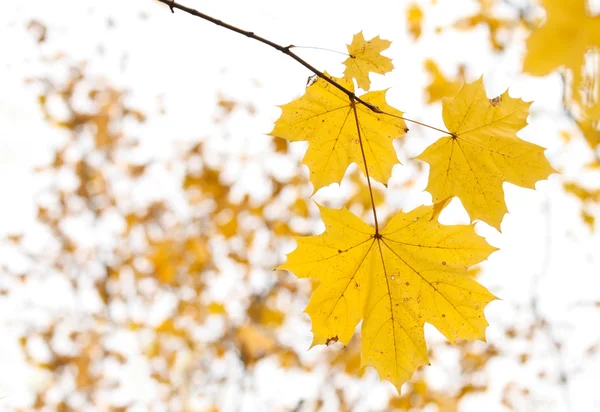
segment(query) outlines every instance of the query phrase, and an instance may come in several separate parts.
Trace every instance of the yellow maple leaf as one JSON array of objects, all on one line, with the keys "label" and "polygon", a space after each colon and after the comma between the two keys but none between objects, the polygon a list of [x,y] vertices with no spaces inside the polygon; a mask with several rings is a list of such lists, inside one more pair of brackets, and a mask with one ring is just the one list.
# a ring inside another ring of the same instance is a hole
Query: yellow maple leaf
[{"label": "yellow maple leaf", "polygon": [[443,120],[451,135],[442,137],[430,146],[417,158],[430,164],[429,182],[426,190],[432,194],[434,204],[455,196],[459,197],[472,220],[479,219],[493,226],[499,230],[502,219],[507,210],[502,186],[503,182],[509,182],[522,187],[534,188],[537,181],[547,178],[554,170],[549,164],[544,155],[544,148],[517,138],[516,133],[527,125],[527,119],[530,103],[509,96],[507,91],[499,97],[488,99],[484,87],[482,77],[477,82],[465,84],[457,96],[443,101]]},{"label": "yellow maple leaf", "polygon": [[298,247],[278,269],[288,269],[300,278],[314,278],[320,281],[306,309],[312,320],[313,345],[337,341],[348,344],[358,323],[362,320],[361,366],[371,365],[377,369],[381,378],[392,382],[398,390],[409,379],[418,366],[428,363],[428,359],[423,327],[425,322],[432,324],[450,340],[463,339],[484,339],[487,322],[483,313],[485,305],[496,298],[467,274],[467,268],[482,261],[495,250],[468,225],[444,226],[431,219],[433,207],[423,206],[409,213],[397,213],[379,234],[346,209],[337,210],[321,207],[321,214],[327,230],[320,235],[297,239]]},{"label": "yellow maple leaf", "polygon": [[368,41],[365,40],[361,31],[353,36],[353,40],[351,44],[346,46],[350,57],[343,62],[346,67],[344,74],[344,78],[350,80],[354,78],[361,89],[368,91],[370,86],[369,72],[384,74],[391,71],[394,67],[390,58],[379,54],[391,45],[390,41],[382,39],[378,36]]},{"label": "yellow maple leaf", "polygon": [[[360,142],[361,138],[368,167],[370,177],[385,184],[391,176],[393,166],[399,162],[392,141],[407,132],[405,121],[395,116],[400,116],[404,114],[388,105],[385,100],[386,91],[373,91],[360,96],[363,100],[376,106],[383,111],[392,115],[377,113],[360,104],[356,104],[356,112],[361,131],[359,136],[353,106],[348,96],[325,80],[318,78],[316,82],[307,87],[305,94],[300,98],[282,106],[282,113],[270,135],[283,138],[293,142],[306,140],[310,143],[303,162],[310,169],[310,179],[314,186],[315,191],[324,186],[341,181],[350,163],[357,163],[365,174],[365,167],[362,156]],[[345,79],[331,78],[348,89],[353,90],[352,81]]]},{"label": "yellow maple leaf", "polygon": [[546,20],[544,24],[535,30],[527,40],[527,52],[524,63],[524,71],[537,76],[543,76],[560,67],[565,66],[573,70],[575,87],[581,79],[581,72],[587,50],[594,47],[600,47],[600,16],[591,16],[586,7],[586,2],[582,0],[541,0],[546,12]]}]

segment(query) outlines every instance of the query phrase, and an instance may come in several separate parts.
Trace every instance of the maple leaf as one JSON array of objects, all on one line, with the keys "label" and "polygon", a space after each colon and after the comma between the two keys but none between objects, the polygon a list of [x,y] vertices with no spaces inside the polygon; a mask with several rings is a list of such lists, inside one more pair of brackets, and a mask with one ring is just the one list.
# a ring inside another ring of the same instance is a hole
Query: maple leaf
[{"label": "maple leaf", "polygon": [[[373,91],[362,95],[361,99],[376,106],[383,111],[392,115],[374,112],[360,104],[356,104],[356,112],[361,131],[359,136],[352,102],[347,95],[323,79],[319,78],[316,82],[307,87],[305,94],[300,98],[282,106],[282,113],[270,135],[293,141],[309,141],[309,146],[303,161],[310,171],[310,179],[314,186],[314,192],[324,186],[341,181],[348,166],[353,162],[358,164],[365,174],[365,167],[361,151],[360,138],[363,146],[370,177],[385,184],[391,175],[393,166],[399,162],[392,141],[407,132],[405,121],[394,116],[402,117],[403,113],[388,105],[385,100],[386,91]],[[352,81],[345,79],[331,78],[348,89],[353,90]]]},{"label": "maple leaf", "polygon": [[576,79],[580,79],[581,69],[583,65],[586,51],[593,47],[600,47],[600,16],[591,16],[586,9],[586,2],[582,0],[541,0],[547,13],[546,22],[531,34],[527,41],[527,53],[524,63],[524,71],[537,76],[543,76],[562,66],[572,69]]},{"label": "maple leaf", "polygon": [[361,366],[374,365],[382,378],[391,381],[399,391],[401,385],[410,378],[418,366],[428,363],[428,359],[423,327],[425,322],[432,324],[450,340],[462,339],[484,339],[487,322],[483,313],[485,305],[496,298],[467,274],[468,267],[485,260],[494,249],[468,225],[444,226],[431,219],[433,207],[422,206],[410,212],[396,214],[380,234],[346,209],[337,210],[321,207],[321,215],[326,227],[325,232],[317,236],[297,238],[298,246],[278,269],[288,269],[300,278],[313,278],[321,281],[305,310],[312,319],[313,345],[324,344],[334,337],[347,345],[358,323],[362,320]]},{"label": "maple leaf", "polygon": [[499,97],[488,100],[481,77],[477,82],[464,84],[457,97],[443,100],[443,120],[451,135],[440,138],[417,157],[430,165],[429,182],[426,190],[432,194],[434,204],[455,196],[459,197],[472,220],[480,219],[500,230],[500,224],[504,215],[507,211],[502,187],[503,181],[527,188],[534,188],[537,181],[545,179],[555,171],[549,164],[544,155],[544,148],[517,138],[516,133],[527,125],[527,119],[530,103],[509,96],[507,91]]},{"label": "maple leaf", "polygon": [[369,72],[384,74],[391,71],[394,67],[390,58],[379,54],[391,45],[390,41],[382,39],[378,36],[368,41],[365,40],[361,31],[353,36],[353,41],[347,48],[350,57],[343,62],[346,67],[343,77],[349,80],[353,78],[356,79],[358,85],[362,90],[369,91],[370,85]]}]

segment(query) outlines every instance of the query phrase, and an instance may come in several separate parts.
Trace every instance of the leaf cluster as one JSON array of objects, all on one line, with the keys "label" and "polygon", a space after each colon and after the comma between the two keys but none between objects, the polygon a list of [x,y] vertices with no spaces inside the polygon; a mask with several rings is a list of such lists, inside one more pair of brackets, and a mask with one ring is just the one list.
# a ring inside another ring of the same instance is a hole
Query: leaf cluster
[{"label": "leaf cluster", "polygon": [[[486,259],[494,249],[475,233],[473,226],[445,226],[437,223],[437,216],[452,198],[458,197],[473,220],[481,220],[499,229],[503,217],[507,211],[502,188],[504,181],[531,188],[554,171],[544,156],[542,147],[519,139],[516,133],[525,126],[530,104],[505,94],[492,99],[486,96],[482,78],[462,87],[456,97],[444,100],[442,115],[448,131],[417,158],[430,164],[428,191],[433,195],[435,206],[424,206],[409,213],[397,212],[383,229],[379,227],[376,204],[372,198],[374,229],[345,209],[339,210],[320,207],[326,229],[321,235],[297,239],[298,247],[279,268],[289,270],[299,277],[317,279],[319,283],[306,310],[312,319],[313,345],[339,341],[348,345],[357,325],[362,321],[361,366],[374,366],[382,378],[390,381],[399,389],[419,366],[428,363],[423,327],[425,322],[433,324],[449,339],[485,339],[484,307],[495,297],[466,274],[468,268]],[[406,121],[443,131],[406,118],[403,113],[386,102],[386,91],[370,91],[369,72],[384,74],[393,68],[390,59],[379,54],[391,44],[377,37],[367,42],[359,32],[348,47],[349,56],[343,78],[330,77],[327,73],[308,86],[303,96],[281,107],[282,113],[270,135],[293,141],[309,141],[303,163],[308,166],[315,191],[331,183],[340,183],[350,163],[356,163],[364,174],[371,192],[371,179],[387,185],[398,159],[392,142],[407,134]],[[339,89],[354,91],[353,82],[366,91],[359,99]]]}]

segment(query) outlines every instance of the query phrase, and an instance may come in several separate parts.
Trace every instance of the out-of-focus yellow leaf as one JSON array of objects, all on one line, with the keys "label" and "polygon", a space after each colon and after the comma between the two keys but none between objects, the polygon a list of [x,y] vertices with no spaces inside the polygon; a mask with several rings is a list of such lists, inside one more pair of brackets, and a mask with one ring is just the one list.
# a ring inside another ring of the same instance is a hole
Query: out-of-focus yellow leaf
[{"label": "out-of-focus yellow leaf", "polygon": [[[371,209],[372,205],[371,200],[371,193],[365,177],[361,175],[358,170],[350,175],[350,180],[354,186],[354,192],[346,204],[348,207],[354,204],[360,204],[363,210]],[[384,203],[385,199],[385,192],[379,187],[375,185],[372,185],[373,200],[376,207]]]},{"label": "out-of-focus yellow leaf", "polygon": [[524,62],[524,71],[533,75],[540,76],[546,75],[559,67],[564,66],[572,70],[574,90],[576,94],[582,78],[581,74],[585,53],[591,48],[600,48],[600,16],[593,16],[589,13],[585,0],[542,0],[542,4],[546,11],[546,20],[544,24],[534,31],[527,40],[527,52]]},{"label": "out-of-focus yellow leaf", "polygon": [[256,323],[269,327],[276,327],[281,326],[285,318],[284,313],[276,309],[271,308],[267,306],[264,302],[258,301],[251,304],[248,309],[248,314],[250,318]]},{"label": "out-of-focus yellow leaf", "polygon": [[154,267],[154,272],[156,277],[160,282],[169,284],[175,283],[178,270],[179,259],[177,255],[173,250],[173,243],[169,241],[164,241],[156,244],[149,258]]},{"label": "out-of-focus yellow leaf", "polygon": [[210,314],[219,315],[227,313],[225,307],[222,303],[212,302],[208,305],[208,310]]},{"label": "out-of-focus yellow leaf", "polygon": [[232,237],[236,235],[238,231],[238,222],[235,215],[224,221],[224,222],[217,224],[220,232],[224,237],[228,238]]},{"label": "out-of-focus yellow leaf", "polygon": [[441,100],[447,97],[455,97],[458,93],[464,81],[464,69],[461,65],[459,69],[458,79],[452,80],[445,77],[433,59],[427,59],[425,62],[425,68],[431,77],[431,81],[425,89],[428,104],[431,104]]},{"label": "out-of-focus yellow leaf", "polygon": [[408,30],[412,36],[414,40],[418,40],[420,38],[422,31],[423,16],[423,12],[420,6],[416,3],[411,3],[406,11],[406,18]]},{"label": "out-of-focus yellow leaf", "polygon": [[479,10],[474,14],[459,20],[454,24],[454,28],[461,30],[471,30],[481,25],[483,25],[487,27],[490,33],[490,41],[493,48],[498,51],[504,50],[505,44],[501,42],[501,31],[516,26],[513,20],[497,16],[494,11],[495,3],[493,0],[478,0]]},{"label": "out-of-focus yellow leaf", "polygon": [[242,357],[242,358],[247,365],[251,365],[265,356],[271,353],[277,346],[276,340],[265,331],[253,325],[248,324],[238,328],[236,332],[236,338]]}]

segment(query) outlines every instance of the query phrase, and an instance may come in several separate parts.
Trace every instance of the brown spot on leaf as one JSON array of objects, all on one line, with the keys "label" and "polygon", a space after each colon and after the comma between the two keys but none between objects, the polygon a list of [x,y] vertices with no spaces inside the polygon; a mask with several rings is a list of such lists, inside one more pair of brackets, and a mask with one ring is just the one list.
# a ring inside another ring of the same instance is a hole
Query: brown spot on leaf
[{"label": "brown spot on leaf", "polygon": [[497,96],[492,99],[489,100],[491,105],[493,106],[497,106],[501,104],[502,100],[502,98],[501,96]]}]

